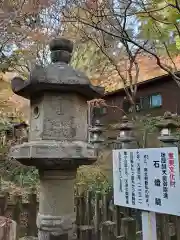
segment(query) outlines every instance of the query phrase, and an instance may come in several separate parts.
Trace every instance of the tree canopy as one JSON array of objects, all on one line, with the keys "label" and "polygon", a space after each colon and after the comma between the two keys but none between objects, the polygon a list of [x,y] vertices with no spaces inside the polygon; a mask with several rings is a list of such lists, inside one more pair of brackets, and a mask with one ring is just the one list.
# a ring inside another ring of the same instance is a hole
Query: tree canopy
[{"label": "tree canopy", "polygon": [[[110,46],[118,51],[118,46],[125,43],[130,48],[134,47],[133,51],[137,51],[137,49],[141,49],[145,53],[153,56],[157,64],[161,68],[168,73],[179,83],[179,77],[177,73],[178,69],[174,60],[174,59],[179,53],[180,19],[180,13],[179,2],[176,0],[163,1],[149,0],[134,1],[130,0],[125,1],[121,0],[115,1],[96,1],[94,5],[92,4],[84,5],[81,3],[74,0],[72,5],[67,7],[68,14],[64,14],[64,19],[68,22],[73,23],[75,27],[81,26],[81,31],[85,31],[88,36],[93,36],[97,43],[98,39],[101,47],[107,46],[107,39],[111,41]],[[117,58],[121,57],[117,53]],[[94,1],[87,1],[89,2],[94,3]],[[74,11],[78,7],[79,10]],[[73,8],[75,4],[76,8]],[[169,60],[167,64],[167,59]]]},{"label": "tree canopy", "polygon": [[[170,74],[178,84],[180,80],[177,73],[178,67],[174,59],[179,54],[180,42],[180,9],[178,0],[143,0],[139,1],[125,0],[106,0],[102,1],[98,0],[89,0],[83,1],[71,0],[66,0],[62,1],[58,0],[24,1],[23,0],[15,1],[10,0],[3,2],[1,9],[4,15],[3,30],[2,29],[3,36],[1,44],[1,70],[15,70],[25,77],[29,71],[36,63],[46,65],[49,61],[49,50],[47,45],[52,37],[63,36],[72,39],[75,43],[75,48],[72,63],[74,66],[86,71],[88,75],[95,78],[103,72],[107,75],[112,69],[116,70],[125,88],[130,85],[136,85],[139,73],[138,64],[136,60],[138,56],[145,53],[153,57],[159,67]],[[132,88],[131,94],[137,90]]]}]

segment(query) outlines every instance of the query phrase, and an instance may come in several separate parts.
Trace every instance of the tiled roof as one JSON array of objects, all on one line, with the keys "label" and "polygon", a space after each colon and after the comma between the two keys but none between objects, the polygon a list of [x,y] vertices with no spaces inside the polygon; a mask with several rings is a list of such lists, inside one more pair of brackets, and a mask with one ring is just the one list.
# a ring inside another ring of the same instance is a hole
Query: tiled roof
[{"label": "tiled roof", "polygon": [[[152,57],[144,56],[140,56],[137,60],[139,68],[139,72],[138,83],[147,81],[156,77],[161,76],[166,74],[168,73],[164,71],[156,64],[156,60]],[[104,74],[92,80],[93,84],[100,85],[104,87],[106,92],[111,92],[124,88],[124,84],[121,78],[116,70],[112,69],[113,70],[110,70]],[[125,66],[125,62],[121,61],[119,64],[121,72],[121,73],[125,79],[128,79],[126,68]],[[173,60],[178,70],[180,70],[180,55],[179,55]],[[168,66],[174,67],[170,59],[165,59],[165,58],[161,61],[164,63]],[[135,75],[135,71],[132,71],[132,75]],[[128,86],[128,80],[126,82]]]}]

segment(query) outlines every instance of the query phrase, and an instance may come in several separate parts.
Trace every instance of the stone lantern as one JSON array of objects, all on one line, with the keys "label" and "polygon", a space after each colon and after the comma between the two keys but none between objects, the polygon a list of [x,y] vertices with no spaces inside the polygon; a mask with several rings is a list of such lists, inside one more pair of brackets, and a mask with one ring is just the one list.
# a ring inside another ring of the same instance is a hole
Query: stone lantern
[{"label": "stone lantern", "polygon": [[30,100],[31,114],[29,132],[29,142],[14,146],[11,150],[11,156],[23,164],[29,166],[34,166],[39,169],[40,181],[40,195],[39,212],[37,217],[38,239],[49,239],[55,236],[65,236],[69,239],[73,238],[74,225],[75,221],[74,204],[74,182],[77,168],[81,165],[88,165],[94,163],[97,157],[96,152],[93,146],[87,143],[87,110],[88,108],[87,101],[95,97],[97,98],[103,94],[103,89],[99,87],[95,87],[91,85],[87,77],[82,73],[73,69],[68,63],[70,62],[73,46],[72,42],[61,38],[52,40],[50,44],[51,58],[52,63],[48,66],[43,68],[39,66],[32,71],[27,81],[17,77],[12,80],[12,89],[14,93]]},{"label": "stone lantern", "polygon": [[25,122],[23,121],[19,123],[14,123],[13,126],[13,132],[14,132],[13,136],[16,141],[20,141],[18,142],[21,143],[25,141],[27,142],[28,140],[28,124]]}]

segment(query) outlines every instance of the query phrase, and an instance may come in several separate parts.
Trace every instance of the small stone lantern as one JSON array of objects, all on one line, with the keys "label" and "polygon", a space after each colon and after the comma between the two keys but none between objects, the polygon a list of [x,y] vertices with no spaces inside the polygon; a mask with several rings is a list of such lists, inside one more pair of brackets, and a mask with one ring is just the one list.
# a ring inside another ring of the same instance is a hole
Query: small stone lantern
[{"label": "small stone lantern", "polygon": [[176,146],[178,142],[179,138],[178,137],[175,133],[177,132],[177,127],[178,129],[179,125],[175,119],[174,120],[173,116],[171,112],[165,112],[164,115],[163,119],[160,120],[156,125],[156,126],[159,130],[160,136],[158,138],[160,141],[162,146],[167,147],[172,146]]},{"label": "small stone lantern", "polygon": [[18,140],[18,143],[23,143],[25,140],[27,143],[28,139],[28,124],[25,122],[23,121],[19,123],[14,123],[13,126],[14,137],[17,142]]},{"label": "small stone lantern", "polygon": [[29,166],[34,166],[39,169],[40,181],[40,195],[39,212],[37,218],[38,235],[39,239],[49,239],[53,236],[65,236],[69,239],[73,238],[75,218],[74,207],[74,182],[77,168],[81,165],[88,165],[94,163],[97,157],[93,146],[87,143],[87,112],[88,108],[87,101],[95,97],[100,97],[103,93],[102,88],[92,86],[86,76],[82,73],[73,69],[69,64],[73,49],[73,45],[71,41],[61,38],[55,39],[50,43],[51,57],[52,63],[46,67],[36,67],[31,73],[27,81],[17,77],[12,80],[12,89],[14,93],[30,100],[31,113],[29,135],[29,142],[14,146],[11,151],[11,156],[23,164]]}]

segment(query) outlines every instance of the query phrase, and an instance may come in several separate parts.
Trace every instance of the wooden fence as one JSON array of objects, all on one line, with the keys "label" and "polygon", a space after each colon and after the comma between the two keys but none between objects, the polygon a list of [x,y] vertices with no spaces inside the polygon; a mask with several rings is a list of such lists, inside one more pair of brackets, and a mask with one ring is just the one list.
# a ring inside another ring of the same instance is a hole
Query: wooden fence
[{"label": "wooden fence", "polygon": [[[88,192],[75,197],[75,203],[76,213],[77,235],[77,240],[138,240],[142,239],[141,224],[141,215],[140,211],[112,205],[112,194],[101,194],[99,191],[95,194]],[[33,193],[29,194],[27,202],[22,201],[22,196],[14,196],[10,198],[8,193],[1,193],[0,198],[0,215],[3,216],[9,217],[17,222],[18,229],[17,230],[18,236],[21,237],[26,235],[31,236],[37,236],[36,220],[36,216],[38,208],[37,196]],[[158,240],[180,240],[180,217],[172,216],[161,214],[157,214],[157,218]]]},{"label": "wooden fence", "polygon": [[31,236],[36,236],[37,234],[36,221],[36,217],[38,208],[37,197],[35,193],[32,193],[28,195],[28,199],[25,201],[22,200],[22,196],[18,195],[12,196],[10,196],[8,192],[4,192],[0,194],[0,215],[3,216],[10,218],[16,221],[17,223],[17,237],[22,237],[26,235]]}]

